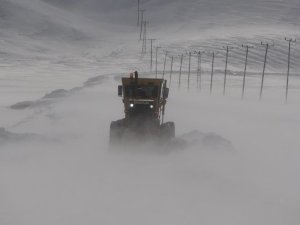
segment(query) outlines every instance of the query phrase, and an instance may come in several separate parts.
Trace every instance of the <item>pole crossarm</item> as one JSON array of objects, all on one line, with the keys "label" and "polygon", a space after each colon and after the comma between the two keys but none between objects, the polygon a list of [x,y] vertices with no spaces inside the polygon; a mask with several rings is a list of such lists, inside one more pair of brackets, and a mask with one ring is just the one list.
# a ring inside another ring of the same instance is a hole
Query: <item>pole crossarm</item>
[{"label": "pole crossarm", "polygon": [[294,38],[285,38],[285,40],[292,43],[296,43],[296,39]]}]

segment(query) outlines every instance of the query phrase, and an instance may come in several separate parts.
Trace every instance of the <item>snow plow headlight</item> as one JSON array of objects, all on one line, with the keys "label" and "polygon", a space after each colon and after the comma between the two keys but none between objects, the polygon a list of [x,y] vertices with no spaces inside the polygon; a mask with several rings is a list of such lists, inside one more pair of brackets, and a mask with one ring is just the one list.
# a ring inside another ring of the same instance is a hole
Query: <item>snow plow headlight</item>
[{"label": "snow plow headlight", "polygon": [[134,104],[132,103],[130,103],[130,108],[133,108],[134,106]]}]

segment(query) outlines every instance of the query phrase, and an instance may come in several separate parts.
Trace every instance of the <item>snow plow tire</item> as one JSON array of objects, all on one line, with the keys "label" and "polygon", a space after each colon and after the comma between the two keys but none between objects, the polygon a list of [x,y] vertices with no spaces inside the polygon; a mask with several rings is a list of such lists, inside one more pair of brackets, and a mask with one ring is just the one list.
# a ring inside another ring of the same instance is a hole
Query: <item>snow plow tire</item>
[{"label": "snow plow tire", "polygon": [[171,139],[175,137],[175,126],[174,122],[166,122],[161,125],[161,137],[166,140]]}]

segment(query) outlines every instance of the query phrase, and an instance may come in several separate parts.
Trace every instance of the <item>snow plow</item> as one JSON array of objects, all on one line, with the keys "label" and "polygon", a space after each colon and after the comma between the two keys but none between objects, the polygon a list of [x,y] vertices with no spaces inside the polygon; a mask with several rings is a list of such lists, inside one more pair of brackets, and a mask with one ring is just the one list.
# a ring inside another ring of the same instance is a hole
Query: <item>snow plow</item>
[{"label": "snow plow", "polygon": [[174,122],[164,122],[165,107],[166,105],[169,92],[169,88],[167,88],[167,81],[163,79],[141,78],[138,77],[138,71],[133,74],[130,74],[130,77],[122,77],[122,85],[118,85],[118,96],[123,98],[125,118],[116,121],[112,121],[110,125],[110,145],[122,144],[131,141],[137,141],[158,140],[164,142],[170,141],[175,135],[175,126]]}]

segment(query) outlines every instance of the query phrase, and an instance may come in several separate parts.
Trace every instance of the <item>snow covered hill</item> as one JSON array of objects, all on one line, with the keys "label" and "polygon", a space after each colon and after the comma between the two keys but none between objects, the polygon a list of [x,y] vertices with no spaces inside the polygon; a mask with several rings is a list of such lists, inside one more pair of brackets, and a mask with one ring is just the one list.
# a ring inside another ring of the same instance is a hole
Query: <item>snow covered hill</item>
[{"label": "snow covered hill", "polygon": [[[71,88],[80,84],[90,77],[111,72],[105,68],[110,68],[112,57],[126,51],[131,55],[131,51],[124,43],[128,39],[125,31],[123,36],[124,40],[118,37],[119,33],[127,30],[118,25],[112,25],[108,23],[90,19],[86,16],[74,13],[69,11],[38,0],[26,0],[22,1],[12,0],[2,0],[0,6],[0,30],[1,38],[0,47],[1,51],[0,58],[0,64],[1,66],[0,77],[3,81],[0,83],[2,95],[0,105],[4,106],[20,100],[32,100],[41,96],[48,92],[58,88]],[[128,71],[127,66],[126,69],[121,68],[116,71]],[[4,93],[10,93],[8,98]],[[121,57],[117,60],[122,63]]]},{"label": "snow covered hill", "polygon": [[[129,69],[149,70],[147,57],[143,62],[147,67],[140,65],[139,54],[140,43],[136,41],[140,29],[136,25],[136,1],[98,1],[94,0],[84,1],[1,0],[0,11],[0,34],[1,38],[0,47],[1,51],[0,62],[1,91],[10,93],[11,98],[1,98],[0,105],[8,105],[21,100],[31,100],[40,96],[49,91],[60,88],[71,88],[83,82],[89,77],[97,75],[110,73],[110,65],[117,65],[118,71],[127,73]],[[243,44],[251,44],[257,47],[249,55],[249,70],[256,72],[261,71],[264,51],[259,44],[262,40],[276,43],[274,48],[270,49],[270,55],[267,67],[267,73],[286,74],[287,44],[284,40],[285,36],[293,38],[299,37],[299,2],[290,0],[282,1],[253,1],[249,2],[235,0],[217,1],[166,1],[154,0],[152,1],[141,1],[141,7],[147,9],[145,17],[150,23],[148,35],[158,39],[156,45],[169,46],[179,46],[188,50],[214,50],[220,52],[216,60],[216,69],[224,69],[224,44],[239,47]],[[237,73],[243,70],[244,50],[239,49],[232,52],[229,68]],[[298,59],[300,55],[299,46],[295,45],[292,52],[292,73],[296,73],[299,68]],[[203,58],[206,63],[203,67],[209,70],[210,56]],[[159,54],[159,63],[163,62],[163,54]],[[67,81],[59,77],[70,77]]]}]

